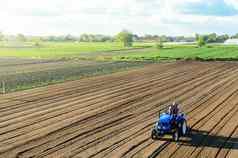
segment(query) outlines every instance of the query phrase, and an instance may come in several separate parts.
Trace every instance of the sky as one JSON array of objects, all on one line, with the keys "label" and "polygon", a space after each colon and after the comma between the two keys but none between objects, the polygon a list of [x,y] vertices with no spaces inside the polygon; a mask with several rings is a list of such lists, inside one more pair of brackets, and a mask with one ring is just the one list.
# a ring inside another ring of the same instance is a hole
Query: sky
[{"label": "sky", "polygon": [[87,33],[113,35],[122,30],[126,29],[136,34],[143,35],[147,34],[170,35],[182,35],[189,36],[198,33],[204,34],[214,32],[220,34],[233,34],[238,33],[238,0],[0,0],[0,32],[7,34],[15,34],[22,33],[26,35],[62,35],[69,34],[78,36],[83,33]]}]

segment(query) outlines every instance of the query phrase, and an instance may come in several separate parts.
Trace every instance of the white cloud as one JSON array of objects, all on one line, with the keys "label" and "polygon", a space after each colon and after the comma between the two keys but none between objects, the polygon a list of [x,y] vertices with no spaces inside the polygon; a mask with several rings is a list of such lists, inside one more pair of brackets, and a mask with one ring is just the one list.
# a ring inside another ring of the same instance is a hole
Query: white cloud
[{"label": "white cloud", "polygon": [[[190,35],[196,32],[222,32],[233,33],[237,30],[233,26],[238,26],[238,22],[234,20],[237,16],[226,17],[193,15],[185,14],[182,12],[183,6],[187,4],[206,3],[211,1],[199,0],[117,0],[38,0],[0,0],[0,18],[2,19],[0,22],[0,31],[7,33],[41,34],[45,35],[54,34],[71,34],[78,35],[84,32],[93,33],[114,34],[124,28],[128,29],[136,33],[143,34],[149,33],[154,34],[174,34],[181,35],[183,34]],[[228,4],[238,8],[238,0],[224,0]]]},{"label": "white cloud", "polygon": [[236,8],[237,10],[238,8],[238,0],[224,0],[225,4],[226,2],[227,4],[232,6]]}]

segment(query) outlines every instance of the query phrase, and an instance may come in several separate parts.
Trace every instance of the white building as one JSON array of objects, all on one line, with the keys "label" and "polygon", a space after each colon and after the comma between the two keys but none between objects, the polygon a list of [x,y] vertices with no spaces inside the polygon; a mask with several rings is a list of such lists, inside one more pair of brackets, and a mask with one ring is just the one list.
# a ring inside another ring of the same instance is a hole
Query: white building
[{"label": "white building", "polygon": [[229,39],[225,41],[224,44],[229,45],[238,45],[238,39]]}]

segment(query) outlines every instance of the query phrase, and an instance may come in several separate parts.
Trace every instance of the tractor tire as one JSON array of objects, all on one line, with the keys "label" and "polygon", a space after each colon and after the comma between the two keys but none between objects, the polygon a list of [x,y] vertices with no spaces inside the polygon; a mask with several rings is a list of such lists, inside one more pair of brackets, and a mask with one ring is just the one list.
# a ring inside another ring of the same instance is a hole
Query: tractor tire
[{"label": "tractor tire", "polygon": [[180,133],[179,129],[176,129],[172,136],[173,138],[173,140],[177,142],[179,139]]},{"label": "tractor tire", "polygon": [[180,132],[182,136],[184,136],[188,133],[188,129],[186,120],[185,120],[181,123],[180,128]]},{"label": "tractor tire", "polygon": [[155,129],[153,129],[151,133],[151,138],[154,140],[158,139],[158,137]]}]

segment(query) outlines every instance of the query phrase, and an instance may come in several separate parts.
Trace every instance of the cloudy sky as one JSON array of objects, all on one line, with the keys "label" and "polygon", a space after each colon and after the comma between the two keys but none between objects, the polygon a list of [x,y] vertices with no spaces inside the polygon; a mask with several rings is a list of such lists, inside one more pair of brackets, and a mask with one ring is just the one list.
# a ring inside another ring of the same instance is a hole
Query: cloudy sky
[{"label": "cloudy sky", "polygon": [[4,33],[13,34],[21,33],[29,35],[59,35],[66,34],[79,35],[82,33],[95,33],[112,35],[123,29],[129,30],[140,35],[147,34],[185,35],[193,35],[196,33],[206,33],[215,32],[219,34],[226,33],[231,34],[238,33],[238,0],[0,0],[0,31]]}]

